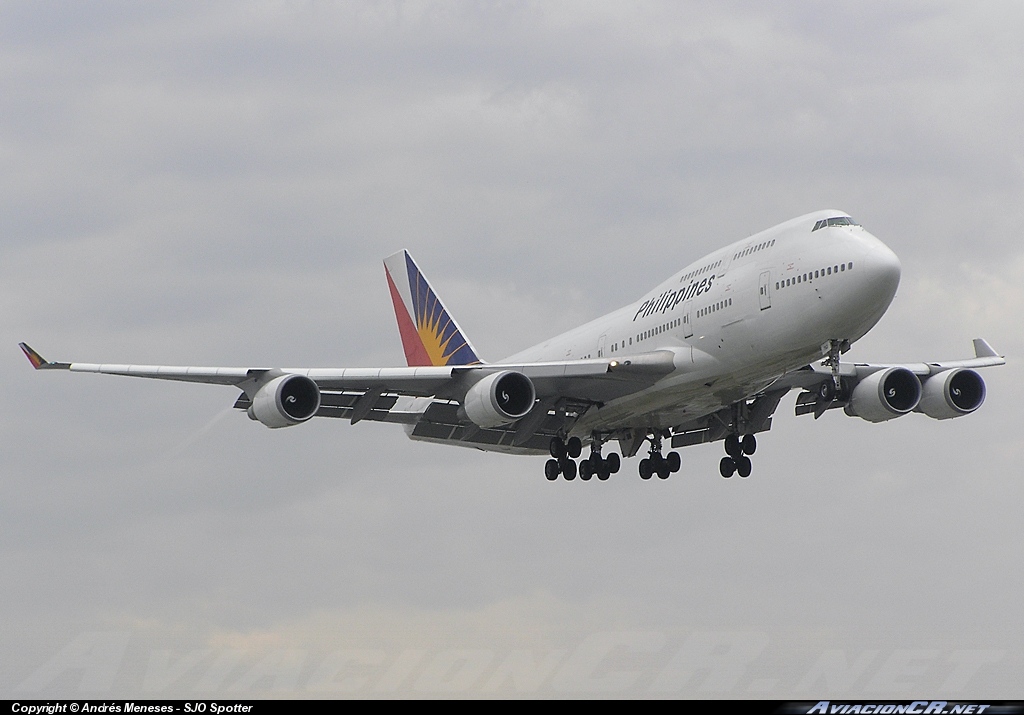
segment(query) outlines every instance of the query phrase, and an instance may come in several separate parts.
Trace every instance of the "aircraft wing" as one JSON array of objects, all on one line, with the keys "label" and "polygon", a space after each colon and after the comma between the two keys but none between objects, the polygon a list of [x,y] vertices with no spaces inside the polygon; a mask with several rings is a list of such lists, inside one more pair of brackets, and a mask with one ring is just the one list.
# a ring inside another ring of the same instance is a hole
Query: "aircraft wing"
[{"label": "aircraft wing", "polygon": [[[21,348],[36,369],[60,369],[68,371],[128,376],[198,383],[242,386],[270,374],[296,374],[310,378],[323,390],[361,390],[378,389],[404,396],[446,396],[453,380],[467,375],[483,375],[506,370],[521,372],[533,381],[539,398],[554,397],[571,397],[598,401],[595,395],[607,399],[641,389],[674,369],[674,352],[662,350],[618,360],[604,359],[572,360],[516,364],[494,363],[458,366],[358,368],[296,368],[167,366],[122,364],[97,364],[77,362],[49,362],[25,343],[19,343]],[[587,388],[586,384],[594,379],[607,383],[606,387]]]},{"label": "aircraft wing", "polygon": [[[666,349],[619,359],[592,359],[510,364],[499,363],[445,366],[361,368],[292,368],[171,366],[48,361],[24,342],[19,345],[36,369],[105,374],[187,382],[233,386],[243,391],[234,407],[248,409],[262,386],[280,376],[299,375],[311,379],[320,390],[320,404],[315,416],[340,417],[353,421],[370,420],[414,424],[429,437],[451,441],[525,448],[545,450],[548,437],[564,426],[568,409],[569,418],[583,413],[588,407],[647,388],[675,368],[675,353]],[[518,372],[530,378],[538,397],[534,410],[513,424],[485,430],[477,427],[458,409],[469,388],[488,375],[506,371]],[[431,398],[417,403],[414,398]]]},{"label": "aircraft wing", "polygon": [[[839,372],[844,385],[851,391],[863,380],[876,373],[896,368],[911,372],[923,382],[940,373],[955,370],[972,370],[1005,364],[1005,358],[996,352],[986,340],[978,338],[973,341],[975,358],[947,361],[938,361],[914,363],[841,363]],[[825,404],[816,392],[823,382],[831,380],[831,369],[823,364],[813,364],[783,376],[771,386],[771,390],[784,390],[799,388],[806,390],[797,397],[796,415],[812,413],[818,418],[825,410],[845,406],[845,401],[839,400]]]},{"label": "aircraft wing", "polygon": [[[840,367],[840,375],[851,380],[855,383],[873,373],[895,367],[908,369],[919,377],[926,378],[943,371],[954,369],[974,369],[1004,365],[1005,357],[998,354],[985,339],[974,339],[975,358],[958,360],[911,363],[842,363]],[[819,364],[812,364],[786,375],[773,384],[772,389],[783,387],[813,389],[824,379],[832,374],[829,368]]]}]

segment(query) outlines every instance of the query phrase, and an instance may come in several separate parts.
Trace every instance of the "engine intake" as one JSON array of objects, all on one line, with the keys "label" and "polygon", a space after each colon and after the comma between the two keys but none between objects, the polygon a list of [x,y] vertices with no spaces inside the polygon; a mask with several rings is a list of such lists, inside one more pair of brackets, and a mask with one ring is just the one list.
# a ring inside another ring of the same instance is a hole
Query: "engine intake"
[{"label": "engine intake", "polygon": [[269,381],[258,390],[249,409],[250,416],[270,428],[278,428],[292,426],[306,421],[314,416],[319,409],[321,400],[319,388],[315,382],[306,376],[293,374],[279,376]]},{"label": "engine intake", "polygon": [[532,381],[524,374],[513,371],[503,371],[488,375],[473,385],[467,392],[462,405],[468,418],[479,427],[486,428],[495,427],[513,422],[523,417],[530,412],[536,399],[536,393]]},{"label": "engine intake", "polygon": [[912,371],[901,367],[892,367],[871,374],[857,384],[845,409],[846,413],[873,422],[881,422],[901,416],[915,409],[920,401],[922,394],[922,385]]},{"label": "engine intake", "polygon": [[982,378],[977,372],[967,369],[952,369],[932,376],[925,381],[921,400],[917,409],[930,417],[937,419],[948,419],[963,416],[977,410],[984,402],[986,395],[986,387]]}]

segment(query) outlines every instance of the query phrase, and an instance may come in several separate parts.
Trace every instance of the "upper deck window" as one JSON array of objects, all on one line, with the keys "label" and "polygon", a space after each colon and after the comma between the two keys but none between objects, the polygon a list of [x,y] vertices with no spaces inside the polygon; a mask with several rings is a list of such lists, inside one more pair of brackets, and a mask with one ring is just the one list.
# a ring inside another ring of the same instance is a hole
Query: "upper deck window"
[{"label": "upper deck window", "polygon": [[824,227],[839,226],[861,226],[850,217],[836,217],[834,218],[822,219],[817,222],[812,230],[812,232]]}]

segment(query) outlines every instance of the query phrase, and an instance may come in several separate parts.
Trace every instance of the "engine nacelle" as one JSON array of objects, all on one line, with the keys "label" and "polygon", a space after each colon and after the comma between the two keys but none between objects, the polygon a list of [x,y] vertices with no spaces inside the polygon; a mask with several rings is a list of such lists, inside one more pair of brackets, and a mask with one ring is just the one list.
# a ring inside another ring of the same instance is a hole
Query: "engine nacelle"
[{"label": "engine nacelle", "polygon": [[503,371],[488,375],[472,386],[468,391],[463,402],[463,407],[468,418],[475,424],[483,428],[489,428],[511,423],[525,416],[533,408],[536,397],[534,385],[526,375],[513,371]]},{"label": "engine nacelle", "polygon": [[872,422],[881,422],[901,416],[915,409],[921,400],[922,386],[915,374],[906,368],[892,367],[871,374],[857,384],[845,409],[846,413]]},{"label": "engine nacelle", "polygon": [[321,400],[319,388],[314,381],[304,375],[290,374],[277,377],[270,380],[259,389],[253,399],[248,411],[250,416],[270,428],[278,428],[292,426],[303,422],[313,417],[319,409]]},{"label": "engine nacelle", "polygon": [[967,369],[953,369],[936,374],[925,381],[921,400],[917,409],[930,417],[937,419],[948,419],[963,416],[977,410],[984,402],[986,395],[986,387],[982,378],[977,372]]}]

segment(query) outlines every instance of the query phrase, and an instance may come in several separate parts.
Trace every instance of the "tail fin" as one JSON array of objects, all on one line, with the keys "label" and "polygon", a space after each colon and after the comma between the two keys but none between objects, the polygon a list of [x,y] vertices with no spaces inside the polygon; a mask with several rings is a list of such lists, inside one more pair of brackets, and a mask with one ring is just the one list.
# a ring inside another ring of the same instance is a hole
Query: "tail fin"
[{"label": "tail fin", "polygon": [[482,362],[460,328],[431,287],[407,251],[403,250],[384,259],[385,270],[408,366],[445,366],[478,364]]}]

